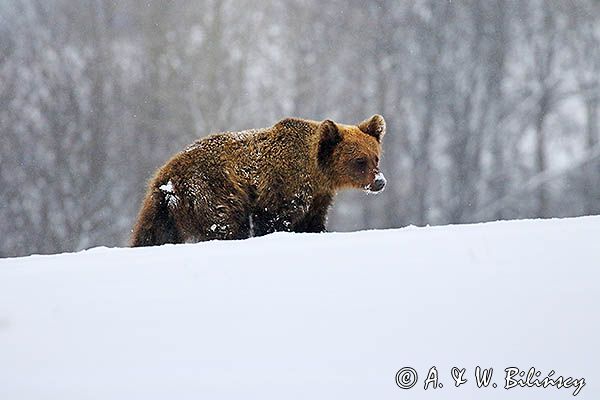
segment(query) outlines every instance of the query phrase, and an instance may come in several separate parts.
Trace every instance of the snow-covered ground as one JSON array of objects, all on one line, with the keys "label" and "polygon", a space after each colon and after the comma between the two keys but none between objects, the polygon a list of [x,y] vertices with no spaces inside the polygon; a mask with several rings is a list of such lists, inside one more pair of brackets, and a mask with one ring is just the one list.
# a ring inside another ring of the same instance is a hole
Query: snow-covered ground
[{"label": "snow-covered ground", "polygon": [[[0,260],[0,399],[129,399],[466,399],[569,399],[576,388],[504,388],[506,367],[537,368],[541,380],[554,370],[554,375],[586,380],[577,398],[600,399],[600,246],[600,216],[569,219],[501,222],[486,224],[327,234],[277,234],[248,240],[132,249],[97,248],[79,253]],[[400,389],[395,382],[396,371],[412,366],[418,374],[418,383],[411,389]],[[475,367],[494,368],[492,381],[498,387],[476,388]],[[424,390],[424,381],[431,366],[436,366],[442,388]],[[465,368],[466,383],[456,388],[450,372],[452,367]]]}]

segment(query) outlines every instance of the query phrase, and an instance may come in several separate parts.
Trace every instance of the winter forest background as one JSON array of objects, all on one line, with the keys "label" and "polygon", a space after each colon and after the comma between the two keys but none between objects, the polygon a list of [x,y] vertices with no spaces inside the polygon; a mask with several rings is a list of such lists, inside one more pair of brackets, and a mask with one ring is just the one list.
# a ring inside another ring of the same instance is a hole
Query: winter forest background
[{"label": "winter forest background", "polygon": [[600,1],[488,0],[483,1],[301,0],[278,1],[0,0],[0,256],[61,252],[99,245],[125,246],[148,179],[167,158],[197,138],[213,132],[270,126],[287,115],[353,124],[377,112],[386,117],[388,132],[384,142],[383,170],[389,182],[384,193],[375,197],[352,191],[339,196],[329,218],[329,230],[353,230],[533,217],[571,216],[600,213]]}]

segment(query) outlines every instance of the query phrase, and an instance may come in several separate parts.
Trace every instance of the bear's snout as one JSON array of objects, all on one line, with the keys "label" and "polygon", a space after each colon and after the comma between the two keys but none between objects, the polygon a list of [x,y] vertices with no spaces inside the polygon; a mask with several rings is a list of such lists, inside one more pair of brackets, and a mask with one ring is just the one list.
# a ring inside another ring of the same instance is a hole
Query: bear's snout
[{"label": "bear's snout", "polygon": [[387,182],[386,178],[385,177],[382,172],[377,172],[372,182],[364,188],[366,191],[375,193],[380,192],[384,189]]},{"label": "bear's snout", "polygon": [[383,190],[387,182],[387,181],[383,173],[379,172],[378,172],[375,177],[374,181],[371,185],[371,190],[377,192]]}]

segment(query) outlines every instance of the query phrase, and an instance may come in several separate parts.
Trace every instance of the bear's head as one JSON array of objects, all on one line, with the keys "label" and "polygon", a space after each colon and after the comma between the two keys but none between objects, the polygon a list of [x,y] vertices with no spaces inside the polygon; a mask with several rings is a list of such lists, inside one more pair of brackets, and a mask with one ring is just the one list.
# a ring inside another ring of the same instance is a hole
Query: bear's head
[{"label": "bear's head", "polygon": [[349,125],[337,124],[330,120],[322,121],[318,127],[319,143],[319,149],[318,160],[320,165],[326,172],[332,181],[335,190],[345,188],[358,188],[370,192],[380,192],[385,188],[386,180],[379,168],[379,161],[381,153],[381,142],[386,130],[385,119],[379,115],[375,115],[355,126]]}]

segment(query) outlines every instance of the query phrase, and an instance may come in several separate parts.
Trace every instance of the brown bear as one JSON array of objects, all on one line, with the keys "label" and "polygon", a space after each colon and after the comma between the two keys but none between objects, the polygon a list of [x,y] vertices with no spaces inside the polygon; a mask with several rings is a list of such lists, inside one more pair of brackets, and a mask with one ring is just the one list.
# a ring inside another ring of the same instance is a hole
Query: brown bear
[{"label": "brown bear", "polygon": [[214,134],[198,140],[169,160],[151,180],[134,228],[131,242],[131,246],[147,246],[174,243],[194,242],[215,239],[239,239],[263,235],[277,231],[308,232],[321,232],[325,230],[326,214],[336,192],[343,188],[357,188],[372,192],[383,191],[386,181],[379,169],[381,141],[385,133],[385,122],[382,116],[376,115],[355,126],[338,124],[328,119],[322,122],[293,118],[283,119],[270,128]]}]

